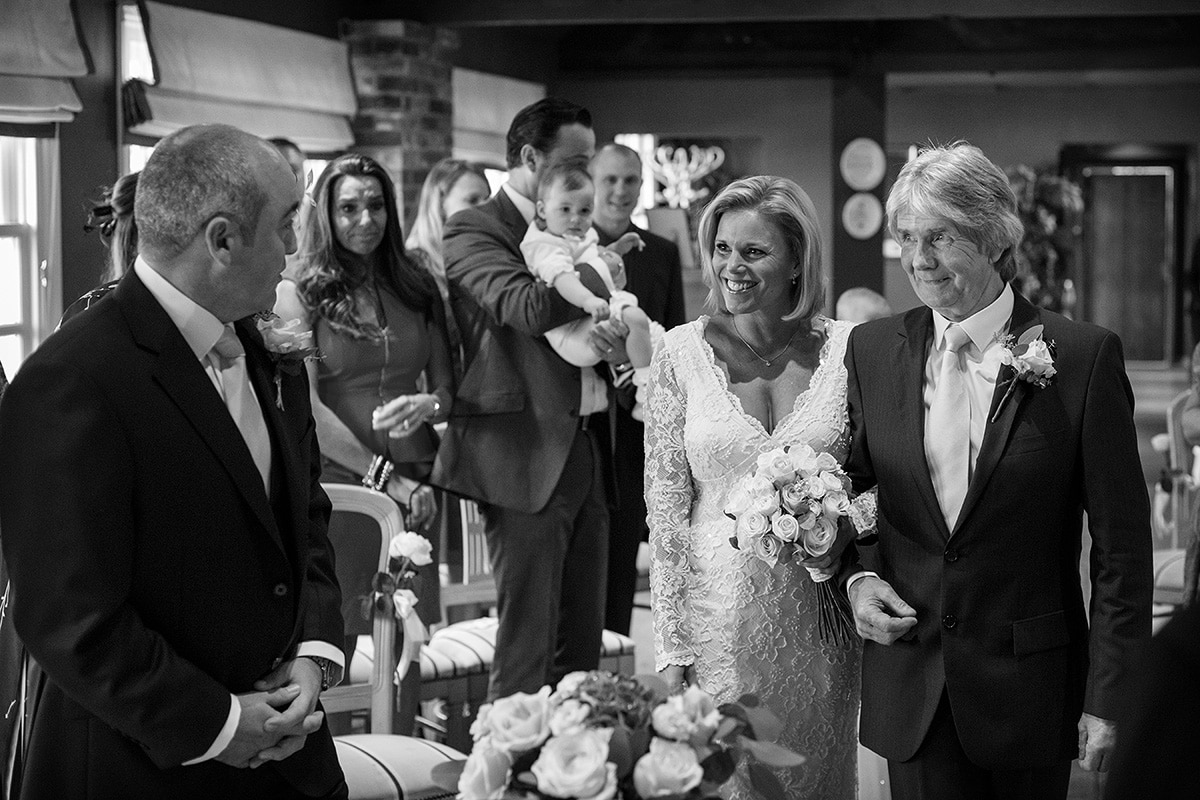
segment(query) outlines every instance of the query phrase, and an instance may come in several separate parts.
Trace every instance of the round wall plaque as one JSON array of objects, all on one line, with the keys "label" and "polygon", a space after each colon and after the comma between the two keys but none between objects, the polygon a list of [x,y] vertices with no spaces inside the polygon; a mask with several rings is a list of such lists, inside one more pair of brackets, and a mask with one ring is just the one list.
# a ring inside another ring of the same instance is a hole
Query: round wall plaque
[{"label": "round wall plaque", "polygon": [[882,223],[884,214],[882,205],[877,197],[872,194],[864,192],[858,192],[851,196],[844,205],[842,211],[842,223],[845,230],[851,237],[861,240],[869,239],[879,231]]},{"label": "round wall plaque", "polygon": [[865,191],[873,189],[879,185],[885,176],[886,168],[886,156],[880,145],[870,138],[860,137],[849,142],[842,151],[839,164],[841,175],[846,184],[856,191]]}]

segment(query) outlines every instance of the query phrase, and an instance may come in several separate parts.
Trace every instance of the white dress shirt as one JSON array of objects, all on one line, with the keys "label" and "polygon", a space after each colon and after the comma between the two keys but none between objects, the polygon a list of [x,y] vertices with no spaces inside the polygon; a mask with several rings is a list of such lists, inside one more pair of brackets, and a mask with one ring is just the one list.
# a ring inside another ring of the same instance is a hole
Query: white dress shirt
[{"label": "white dress shirt", "polygon": [[[1005,332],[1013,310],[1014,298],[1011,287],[1006,284],[1000,295],[989,305],[967,318],[957,323],[970,338],[971,342],[962,348],[963,375],[968,397],[968,411],[970,418],[970,447],[968,481],[974,477],[974,467],[983,439],[997,378],[1001,364],[1001,348],[998,340]],[[947,328],[954,323],[933,310],[934,338],[925,367],[923,399],[926,436],[928,432],[929,411],[935,393],[945,351],[943,344]]]},{"label": "white dress shirt", "polygon": [[[224,324],[211,313],[182,292],[139,256],[135,262],[133,271],[163,308],[182,335],[209,377],[220,396],[222,392],[220,367],[209,356],[213,346],[224,330]],[[208,750],[199,757],[183,763],[189,765],[211,759],[220,754],[232,740],[240,720],[241,707],[237,697],[231,694],[229,715],[225,724]],[[309,656],[324,658],[334,662],[340,670],[344,668],[344,657],[341,649],[326,642],[313,640],[301,642],[296,651],[296,657]],[[341,679],[339,674],[331,677],[334,683]]]},{"label": "white dress shirt", "polygon": [[[974,468],[986,428],[988,415],[1001,363],[999,338],[1006,333],[1014,305],[1014,296],[1010,285],[1006,284],[1001,293],[990,305],[957,323],[970,337],[971,342],[962,349],[964,376],[968,397],[968,412],[970,416],[970,431],[969,480],[974,477]],[[934,337],[925,366],[923,395],[924,417],[923,429],[927,430],[929,413],[945,351],[943,345],[946,330],[953,322],[933,310]],[[846,585],[847,593],[857,581],[867,577],[879,577],[875,572],[863,571],[850,576]]]},{"label": "white dress shirt", "polygon": [[[607,390],[602,380],[592,367],[581,367],[580,371],[581,375],[581,384],[580,417],[607,410],[608,406]],[[518,192],[508,183],[504,183],[501,188],[519,211],[527,224],[531,224],[536,214],[535,203]]]}]

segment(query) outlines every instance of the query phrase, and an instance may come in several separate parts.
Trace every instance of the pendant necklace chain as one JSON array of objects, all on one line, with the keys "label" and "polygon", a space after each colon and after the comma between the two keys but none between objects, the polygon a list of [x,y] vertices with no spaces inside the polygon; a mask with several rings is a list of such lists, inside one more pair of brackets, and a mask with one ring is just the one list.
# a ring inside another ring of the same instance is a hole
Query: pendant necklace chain
[{"label": "pendant necklace chain", "polygon": [[766,358],[763,356],[743,337],[738,328],[736,316],[732,316],[732,324],[735,334],[747,349],[760,361],[766,366],[771,366],[773,362],[781,356],[790,348],[795,337],[798,332],[803,325],[797,326],[782,349],[772,357]]}]

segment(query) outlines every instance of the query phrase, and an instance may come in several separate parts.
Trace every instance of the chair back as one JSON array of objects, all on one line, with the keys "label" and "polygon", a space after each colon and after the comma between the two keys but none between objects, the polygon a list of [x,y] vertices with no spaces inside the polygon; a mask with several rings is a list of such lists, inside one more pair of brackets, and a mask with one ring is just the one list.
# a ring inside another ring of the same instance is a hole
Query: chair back
[{"label": "chair back", "polygon": [[[347,635],[355,633],[359,627],[368,624],[361,614],[362,598],[371,592],[371,581],[376,573],[387,570],[388,552],[391,539],[404,530],[399,508],[389,496],[359,486],[331,483],[322,485],[331,500],[333,508],[329,528],[329,535],[335,555],[336,572],[342,593]],[[335,686],[321,694],[322,705],[330,713],[366,709],[370,710],[370,732],[375,733],[391,733],[395,694],[394,679],[396,620],[389,615],[374,614],[369,626],[375,654],[369,683]]]},{"label": "chair back", "polygon": [[[461,582],[444,585],[441,589],[441,600],[443,608],[443,618],[450,622],[479,615],[496,603],[496,589],[491,567],[490,554],[484,530],[484,521],[478,505],[474,500],[459,499],[461,549]],[[465,607],[470,609],[465,615],[457,610]]]},{"label": "chair back", "polygon": [[1182,422],[1183,412],[1191,392],[1190,388],[1180,393],[1168,404],[1166,417],[1168,440],[1167,462],[1172,478],[1172,485],[1169,507],[1170,518],[1173,522],[1171,548],[1183,547],[1191,530],[1191,512],[1197,487],[1192,477],[1194,465],[1194,448],[1184,437]]}]

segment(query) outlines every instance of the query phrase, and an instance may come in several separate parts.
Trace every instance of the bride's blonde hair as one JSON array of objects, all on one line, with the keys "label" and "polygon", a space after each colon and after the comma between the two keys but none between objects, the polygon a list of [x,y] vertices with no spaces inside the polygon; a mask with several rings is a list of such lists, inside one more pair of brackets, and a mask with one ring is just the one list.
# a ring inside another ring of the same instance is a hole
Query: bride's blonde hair
[{"label": "bride's blonde hair", "polygon": [[793,309],[782,320],[811,319],[824,307],[827,295],[826,280],[823,267],[823,248],[815,208],[807,193],[791,179],[775,176],[753,176],[733,182],[720,191],[704,210],[699,225],[698,240],[702,261],[702,276],[709,289],[705,304],[716,313],[728,313],[720,292],[718,276],[712,259],[718,225],[722,216],[732,211],[749,210],[774,223],[788,245],[790,253],[798,260],[800,269],[799,278],[792,287]]}]

